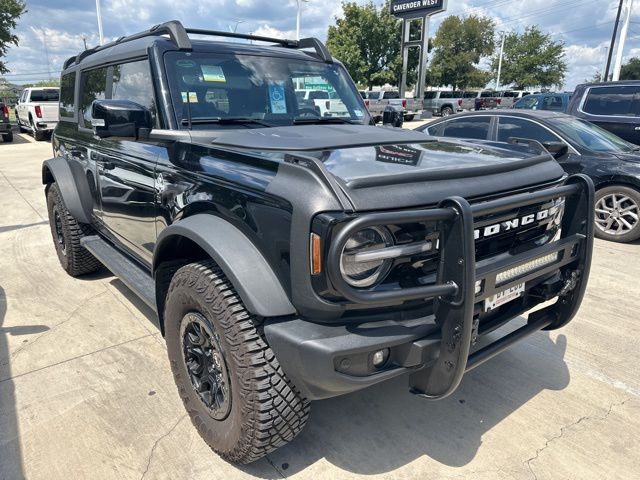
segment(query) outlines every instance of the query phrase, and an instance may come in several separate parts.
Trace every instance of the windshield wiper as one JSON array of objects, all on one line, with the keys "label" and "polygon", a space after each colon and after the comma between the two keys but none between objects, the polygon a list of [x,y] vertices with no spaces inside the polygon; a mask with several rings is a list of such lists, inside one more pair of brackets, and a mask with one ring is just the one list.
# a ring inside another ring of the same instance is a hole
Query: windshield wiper
[{"label": "windshield wiper", "polygon": [[360,124],[362,123],[337,117],[324,117],[322,118],[294,119],[294,125],[315,124]]},{"label": "windshield wiper", "polygon": [[[247,117],[211,117],[209,118],[195,118],[191,119],[191,124],[218,124],[223,125],[246,124],[253,124],[260,125],[266,127],[272,127],[272,125],[268,123],[258,119]],[[182,119],[182,125],[189,125],[189,119]]]}]

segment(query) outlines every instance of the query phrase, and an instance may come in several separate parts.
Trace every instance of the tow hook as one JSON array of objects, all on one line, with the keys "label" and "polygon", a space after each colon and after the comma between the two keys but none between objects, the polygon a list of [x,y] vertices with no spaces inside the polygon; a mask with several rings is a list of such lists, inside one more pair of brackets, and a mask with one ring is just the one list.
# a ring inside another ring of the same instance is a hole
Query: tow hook
[{"label": "tow hook", "polygon": [[567,273],[564,285],[558,295],[561,297],[565,296],[574,290],[577,286],[579,282],[581,274],[580,270],[574,270]]}]

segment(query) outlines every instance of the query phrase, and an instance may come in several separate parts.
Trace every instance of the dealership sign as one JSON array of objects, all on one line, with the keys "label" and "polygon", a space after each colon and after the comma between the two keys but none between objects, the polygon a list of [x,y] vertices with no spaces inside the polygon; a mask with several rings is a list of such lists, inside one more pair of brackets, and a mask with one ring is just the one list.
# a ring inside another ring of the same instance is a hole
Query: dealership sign
[{"label": "dealership sign", "polygon": [[445,11],[447,7],[447,0],[392,0],[390,5],[392,15],[403,18],[416,18],[431,15]]}]

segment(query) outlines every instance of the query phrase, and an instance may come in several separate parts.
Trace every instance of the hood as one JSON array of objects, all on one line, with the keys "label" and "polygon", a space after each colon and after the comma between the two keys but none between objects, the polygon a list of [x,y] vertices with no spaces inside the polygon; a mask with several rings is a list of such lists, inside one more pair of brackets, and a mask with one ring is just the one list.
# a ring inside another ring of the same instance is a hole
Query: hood
[{"label": "hood", "polygon": [[421,132],[361,125],[310,125],[264,129],[236,130],[221,135],[212,142],[214,146],[252,151],[279,161],[285,161],[287,155],[311,158],[323,165],[325,170],[334,177],[356,210],[367,210],[410,207],[436,204],[449,196],[461,196],[469,199],[522,189],[532,186],[556,181],[563,177],[564,171],[550,155],[533,153],[526,147],[487,143],[475,143],[437,139]]}]

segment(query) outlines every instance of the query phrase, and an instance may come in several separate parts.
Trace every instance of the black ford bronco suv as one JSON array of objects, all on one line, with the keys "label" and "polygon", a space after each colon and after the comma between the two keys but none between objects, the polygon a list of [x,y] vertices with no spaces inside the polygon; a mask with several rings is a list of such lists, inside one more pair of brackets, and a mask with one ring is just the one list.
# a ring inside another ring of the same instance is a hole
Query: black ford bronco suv
[{"label": "black ford bronco suv", "polygon": [[[407,373],[411,392],[429,400],[450,396],[466,373],[535,331],[560,329],[574,317],[581,303],[589,274],[593,242],[594,195],[592,182],[583,175],[567,176],[551,156],[527,148],[437,140],[419,132],[373,126],[362,99],[344,67],[315,38],[294,41],[190,29],[175,21],[85,52],[66,61],[61,79],[60,122],[53,136],[54,158],[44,162],[42,173],[55,248],[64,269],[75,277],[106,266],[157,313],[179,394],[195,426],[211,447],[228,461],[253,462],[293,439],[304,428],[312,400],[342,395]],[[526,325],[480,349],[475,340],[535,308]],[[330,91],[331,101],[298,101],[306,89]],[[245,39],[247,43],[211,41],[212,36]]]}]

